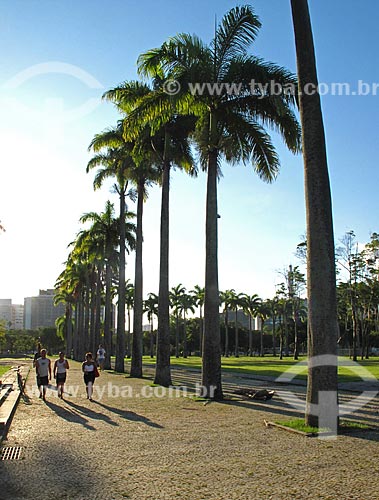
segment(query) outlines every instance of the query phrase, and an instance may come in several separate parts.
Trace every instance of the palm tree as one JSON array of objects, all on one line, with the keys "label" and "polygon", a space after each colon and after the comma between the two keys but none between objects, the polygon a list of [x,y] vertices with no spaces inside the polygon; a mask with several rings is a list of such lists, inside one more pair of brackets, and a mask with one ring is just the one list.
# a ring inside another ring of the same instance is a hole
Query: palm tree
[{"label": "palm tree", "polygon": [[[119,121],[118,126],[95,136],[90,147],[97,151],[107,148],[112,157],[111,168],[107,171],[109,175],[116,175],[113,170],[115,166],[119,177],[119,187],[123,182],[124,196],[120,195],[120,201],[125,200],[125,192],[129,181],[136,186],[137,206],[137,212],[135,282],[134,287],[135,295],[133,321],[133,351],[131,367],[131,376],[142,377],[142,331],[143,297],[142,248],[143,235],[142,231],[143,203],[147,196],[147,187],[152,181],[157,180],[157,171],[154,167],[150,146],[146,147],[145,135],[134,142],[124,140],[123,122]],[[117,331],[118,356],[116,352],[116,370],[124,372],[125,338],[125,254],[121,251],[120,257],[119,296]],[[122,242],[125,238],[124,230],[120,226],[120,239]],[[120,212],[125,209],[125,204],[120,207]],[[123,190],[119,188],[120,194]]]},{"label": "palm tree", "polygon": [[126,354],[129,359],[131,355],[131,317],[130,313],[134,306],[134,285],[128,281],[126,284],[125,297],[125,302],[127,310],[128,320],[128,331],[126,341]]},{"label": "palm tree", "polygon": [[154,329],[153,324],[153,316],[158,314],[158,296],[153,293],[149,293],[148,298],[144,302],[144,312],[147,312],[148,320],[150,324],[150,357],[153,358],[154,356],[154,337],[153,333]]},{"label": "palm tree", "polygon": [[204,303],[205,289],[199,286],[200,285],[195,285],[193,290],[191,292],[193,296],[194,300],[194,304],[199,307],[200,330],[199,340],[200,342],[200,356],[202,356],[202,350],[203,328],[203,307]]},{"label": "palm tree", "polygon": [[243,310],[249,317],[249,341],[248,354],[250,357],[253,355],[252,336],[252,319],[256,316],[258,311],[261,304],[261,300],[257,294],[250,295],[246,294],[243,294],[241,303]]},{"label": "palm tree", "polygon": [[188,353],[187,344],[187,314],[189,310],[193,315],[195,311],[195,304],[194,299],[192,295],[185,292],[180,298],[180,304],[179,308],[183,315],[183,358],[187,358]]},{"label": "palm tree", "polygon": [[[302,126],[302,138],[304,165],[307,224],[307,278],[309,315],[308,330],[308,356],[309,360],[306,410],[305,417],[306,424],[317,426],[321,417],[326,424],[335,425],[338,413],[337,404],[337,350],[338,330],[335,265],[335,257],[332,212],[331,196],[327,162],[324,127],[319,92],[310,93],[305,91],[311,84],[313,89],[318,89],[318,82],[312,28],[307,0],[291,0],[292,13],[296,47],[299,88],[300,115]],[[321,391],[335,394],[334,409],[329,406],[328,415],[312,415],[312,406],[319,403]],[[319,366],[320,356],[327,356],[329,361]],[[333,414],[334,422],[325,422],[325,418]],[[315,357],[316,363],[311,362]]]},{"label": "palm tree", "polygon": [[[300,145],[300,130],[292,108],[295,103],[294,96],[284,94],[280,96],[258,95],[251,91],[251,80],[267,83],[274,81],[286,86],[296,86],[296,81],[292,74],[278,66],[249,55],[246,51],[255,39],[261,24],[250,6],[235,7],[227,13],[218,26],[212,43],[208,46],[195,36],[184,34],[177,35],[157,49],[151,50],[143,56],[145,67],[161,67],[161,74],[173,76],[181,85],[183,92],[172,97],[170,102],[155,109],[155,115],[159,115],[162,120],[172,114],[173,104],[179,112],[194,114],[198,117],[195,136],[196,143],[199,150],[203,168],[207,170],[206,235],[206,258],[202,384],[208,396],[213,390],[213,399],[222,399],[219,311],[217,209],[217,182],[221,159],[231,163],[252,162],[258,175],[267,182],[273,181],[279,167],[279,160],[269,136],[264,129],[266,125],[274,127],[281,134],[290,150],[297,153]],[[193,88],[199,82],[218,84],[220,92],[199,93],[189,91],[189,83]],[[228,92],[226,87],[222,88],[220,84],[239,81],[241,85],[238,94]]]},{"label": "palm tree", "polygon": [[133,323],[133,332],[132,355],[130,374],[133,377],[142,377],[142,366],[143,348],[142,344],[143,338],[142,325],[143,311],[143,281],[142,258],[143,232],[142,228],[143,208],[143,203],[147,196],[147,186],[157,179],[157,172],[146,158],[142,161],[131,170],[130,175],[131,180],[136,184],[137,190],[137,234],[135,264],[134,300]]},{"label": "palm tree", "polygon": [[[97,225],[93,224],[90,228],[79,232],[74,243],[74,250],[79,251],[87,264],[87,269],[85,275],[85,290],[86,296],[84,317],[85,321],[84,333],[86,340],[85,350],[94,352],[95,343],[95,339],[100,338],[100,307],[96,309],[101,302],[102,286],[102,273],[104,266],[105,252],[105,245],[102,239],[103,234],[99,234]],[[92,214],[85,214],[80,218],[80,222],[85,222],[90,219]],[[109,210],[108,215],[112,210],[108,207],[105,208]]]},{"label": "palm tree", "polygon": [[[84,311],[88,269],[88,262],[86,259],[86,254],[82,252],[81,245],[75,245],[69,255],[65,264],[65,268],[58,277],[56,283],[56,289],[60,291],[64,290],[73,295],[73,303],[75,311],[75,318],[73,334],[73,342],[72,346],[74,353],[74,359],[83,359],[86,342],[86,332]],[[74,245],[74,242],[68,246]]]},{"label": "palm tree", "polygon": [[[75,241],[70,244],[74,246],[68,258],[65,271],[59,276],[56,285],[59,292],[57,298],[61,296],[62,292],[71,293],[73,297],[73,306],[75,303],[75,335],[77,343],[73,344],[75,359],[83,356],[85,348],[93,350],[100,340],[100,312],[102,297],[103,281],[105,286],[105,302],[104,341],[107,353],[105,367],[110,368],[110,357],[112,349],[112,336],[111,325],[113,292],[112,279],[118,268],[119,255],[117,251],[119,244],[119,219],[115,218],[113,205],[108,201],[105,206],[105,211],[101,213],[91,212],[84,214],[80,219],[81,223],[92,222],[90,228],[79,232]],[[127,245],[126,250],[135,246],[135,225],[128,221],[135,216],[130,212],[126,212],[124,225]],[[85,314],[81,298],[86,297],[85,304],[86,312]],[[90,329],[90,336],[87,340],[88,324]]]},{"label": "palm tree", "polygon": [[[86,171],[96,167],[102,167],[96,174],[94,181],[94,190],[101,187],[105,179],[115,177],[116,181],[114,188],[119,195],[120,203],[120,226],[119,230],[120,240],[120,253],[118,289],[117,337],[115,369],[120,372],[124,372],[125,340],[125,230],[124,226],[126,206],[125,198],[128,195],[133,197],[134,193],[128,193],[129,178],[128,176],[130,168],[134,166],[134,162],[131,153],[131,146],[124,143],[122,133],[122,126],[120,122],[116,128],[108,129],[101,133],[96,135],[91,142],[88,149],[98,153],[88,162]],[[103,150],[106,152],[99,152]]]},{"label": "palm tree", "polygon": [[178,359],[180,355],[180,342],[179,323],[181,308],[181,304],[182,298],[185,294],[186,290],[181,283],[171,289],[169,295],[170,299],[170,303],[174,311],[175,321],[175,355]]},{"label": "palm tree", "polygon": [[[91,222],[92,224],[89,229],[80,233],[79,243],[85,237],[94,242],[101,251],[105,265],[105,311],[104,334],[104,341],[106,353],[105,368],[110,369],[110,357],[112,349],[111,324],[112,308],[112,280],[114,272],[119,264],[119,254],[116,252],[120,242],[119,233],[120,224],[119,219],[115,217],[114,208],[113,204],[107,201],[104,212],[99,214],[95,212],[90,212],[83,215],[80,219],[81,223]],[[135,233],[136,229],[135,224],[129,221],[135,217],[134,213],[124,210],[124,227],[125,241],[124,246],[127,252],[131,249],[135,249]]]},{"label": "palm tree", "polygon": [[107,92],[105,98],[115,102],[117,106],[126,116],[124,120],[124,133],[126,138],[132,140],[144,131],[147,135],[151,144],[152,151],[157,157],[160,168],[162,193],[161,204],[160,251],[160,258],[157,348],[156,368],[154,382],[164,386],[172,385],[170,367],[170,325],[169,316],[170,310],[169,287],[169,197],[170,171],[172,166],[177,166],[184,169],[188,173],[195,175],[194,163],[188,140],[188,134],[194,125],[194,118],[179,116],[173,112],[171,105],[169,114],[163,122],[159,114],[155,117],[149,116],[148,111],[152,100],[156,109],[160,107],[159,102],[161,98],[167,101],[167,94],[157,91],[162,81],[158,67],[147,68],[144,64],[143,54],[139,60],[138,69],[140,74],[154,77],[154,90],[139,82],[127,82]]},{"label": "palm tree", "polygon": [[231,302],[233,298],[233,294],[235,293],[234,289],[230,289],[228,290],[220,292],[220,303],[224,305],[223,311],[224,315],[225,335],[224,356],[229,358],[229,310],[231,306]]},{"label": "palm tree", "polygon": [[[71,308],[71,316],[76,306],[77,300],[77,292],[78,282],[77,277],[69,266],[70,262],[69,259],[64,263],[65,267],[58,277],[55,284],[55,292],[56,302],[62,302],[66,303],[66,296],[71,296],[70,302],[72,302]],[[70,336],[68,335],[66,347],[68,353],[73,359],[76,353],[74,347],[76,341],[74,327]],[[67,305],[66,306],[66,312],[68,312]]]},{"label": "palm tree", "polygon": [[234,351],[235,357],[239,357],[239,339],[238,318],[238,308],[242,306],[243,304],[243,294],[237,293],[233,291],[233,293],[232,293],[229,301],[231,309],[235,312],[235,319],[234,323],[235,327],[235,349]]},{"label": "palm tree", "polygon": [[59,303],[64,303],[65,307],[65,312],[63,324],[61,320],[60,322],[62,326],[63,336],[65,343],[66,350],[67,356],[71,356],[73,345],[73,305],[75,301],[73,291],[70,286],[66,287],[67,283],[65,285],[64,280],[56,281],[55,289],[56,287],[56,292],[54,298],[54,305],[57,305]]}]

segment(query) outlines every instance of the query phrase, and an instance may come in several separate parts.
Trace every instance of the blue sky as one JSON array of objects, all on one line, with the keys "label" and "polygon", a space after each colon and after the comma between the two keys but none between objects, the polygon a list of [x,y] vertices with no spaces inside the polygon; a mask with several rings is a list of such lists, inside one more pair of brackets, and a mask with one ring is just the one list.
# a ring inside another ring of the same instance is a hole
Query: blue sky
[{"label": "blue sky", "polygon": [[[141,52],[159,45],[170,36],[180,32],[195,33],[208,42],[212,38],[215,17],[219,18],[236,3],[230,1],[170,0],[131,1],[3,0],[0,18],[0,138],[1,152],[0,219],[8,232],[0,234],[0,298],[12,298],[15,303],[22,302],[24,297],[37,294],[39,289],[53,286],[68,252],[66,247],[80,229],[78,219],[85,212],[102,210],[108,198],[117,205],[117,197],[106,187],[95,193],[92,188],[93,174],[85,174],[85,167],[90,157],[86,149],[94,134],[116,123],[118,115],[110,104],[101,102],[100,97],[105,90],[125,80],[136,78],[136,59]],[[265,298],[271,296],[281,278],[278,272],[291,263],[298,264],[293,254],[305,227],[302,159],[287,152],[278,137],[274,139],[283,167],[276,182],[269,186],[259,180],[248,166],[224,166],[219,188],[219,245],[220,289],[235,288],[237,292],[257,293]],[[370,232],[378,230],[378,125],[378,95],[335,96],[327,94],[322,97],[332,189],[336,241],[347,231],[353,228],[360,242],[368,241]],[[379,9],[377,0],[366,0],[360,9],[353,0],[309,0],[313,25],[320,82],[329,86],[334,82],[346,82],[356,92],[359,80],[369,84],[379,82],[377,28]],[[204,282],[204,255],[205,175],[193,180],[176,171],[171,182],[171,286],[181,283],[189,289]],[[296,61],[289,0],[255,0],[252,4],[263,25],[252,53],[296,71]],[[145,207],[144,234],[144,260],[145,294],[158,289],[160,190],[154,186]],[[133,278],[133,255],[128,258],[127,277]]]}]

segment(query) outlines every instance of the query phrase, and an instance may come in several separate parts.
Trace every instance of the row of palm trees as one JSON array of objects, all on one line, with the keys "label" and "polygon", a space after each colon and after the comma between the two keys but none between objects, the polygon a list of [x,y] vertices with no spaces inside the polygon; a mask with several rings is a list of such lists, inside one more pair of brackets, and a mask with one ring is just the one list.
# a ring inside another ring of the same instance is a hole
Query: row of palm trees
[{"label": "row of palm trees", "polygon": [[[295,300],[305,302],[299,297],[287,297],[280,289],[273,299],[263,300],[256,294],[237,293],[233,288],[220,292],[220,320],[223,324],[224,336],[224,343],[222,347],[223,356],[228,357],[232,355],[239,358],[240,352],[239,333],[242,313],[248,321],[248,341],[247,356],[253,356],[257,350],[253,344],[253,332],[260,329],[260,345],[258,350],[259,356],[264,356],[265,352],[263,340],[265,334],[269,333],[272,338],[271,350],[275,356],[279,353],[282,360],[284,353],[288,356],[290,335],[294,337],[294,347],[296,343],[297,326],[306,325],[306,307],[295,307]],[[169,292],[172,330],[176,333],[173,348],[176,357],[182,355],[185,359],[189,354],[187,347],[187,325],[188,319],[194,320],[199,337],[198,350],[195,343],[194,348],[202,355],[204,289],[197,285],[191,290],[187,291],[184,285],[180,284],[171,288]],[[154,358],[154,316],[158,317],[158,298],[156,294],[150,293],[144,303],[144,311],[147,315],[150,327],[150,344],[149,348],[150,356]],[[229,330],[231,325],[234,333],[233,351],[230,347],[230,341]],[[294,358],[298,360],[298,352],[294,348]],[[266,330],[266,321],[270,319],[270,324]],[[276,340],[279,336],[279,346]]]},{"label": "row of palm trees", "polygon": [[[187,346],[187,323],[188,315],[193,316],[196,312],[196,308],[199,315],[199,319],[200,355],[202,355],[202,343],[204,326],[203,319],[203,310],[205,293],[205,289],[196,284],[193,290],[187,291],[184,285],[180,284],[171,288],[169,292],[169,300],[170,308],[175,324],[175,354],[178,358],[180,354],[180,337],[179,332],[181,324],[183,326],[182,347],[183,357],[187,357],[188,353]],[[224,355],[228,357],[230,353],[229,346],[229,337],[228,333],[229,323],[229,312],[234,310],[235,316],[234,322],[235,334],[235,348],[234,352],[235,356],[239,357],[238,328],[238,311],[243,311],[249,319],[249,356],[253,354],[252,340],[253,318],[259,317],[262,325],[262,336],[264,321],[270,316],[271,312],[269,308],[268,302],[263,301],[255,294],[251,296],[241,293],[237,293],[232,289],[220,293],[219,301],[223,311],[225,330],[225,338]],[[144,301],[144,310],[148,315],[151,334],[153,331],[152,318],[155,314],[158,318],[158,296],[150,293],[148,299]]]},{"label": "row of palm trees", "polygon": [[[166,386],[171,384],[169,329],[169,189],[170,170],[176,166],[195,176],[197,168],[193,155],[193,147],[197,150],[201,168],[207,171],[206,232],[206,271],[205,276],[202,384],[209,393],[212,386],[216,398],[222,398],[219,312],[217,210],[217,186],[222,160],[231,163],[251,163],[257,174],[265,181],[272,183],[279,169],[279,159],[265,126],[272,127],[279,132],[288,148],[295,153],[300,149],[300,128],[294,113],[295,95],[289,94],[277,96],[253,94],[250,87],[252,80],[267,83],[275,81],[285,87],[296,85],[296,78],[287,70],[275,64],[266,62],[248,53],[248,49],[255,39],[261,24],[250,5],[231,9],[218,25],[213,41],[208,46],[195,36],[180,34],[140,56],[137,63],[139,74],[150,82],[128,81],[105,93],[104,98],[116,106],[123,117],[116,126],[96,135],[88,148],[96,154],[88,163],[87,171],[98,167],[93,186],[98,189],[107,177],[116,178],[115,189],[120,197],[118,279],[118,307],[116,365],[117,371],[124,371],[125,335],[125,225],[126,197],[137,200],[137,222],[136,226],[133,333],[131,376],[142,376],[142,317],[143,313],[142,240],[143,203],[149,183],[158,182],[162,187],[157,353],[155,382]],[[234,95],[226,93],[201,95],[189,92],[189,84],[196,82],[219,83],[241,81],[240,93]],[[165,83],[174,78],[180,85],[181,91],[174,95],[167,93]]]},{"label": "row of palm trees", "polygon": [[[145,81],[128,81],[105,93],[104,98],[116,106],[122,116],[117,126],[96,135],[90,146],[95,155],[86,168],[100,167],[95,178],[94,187],[100,187],[104,178],[114,176],[120,199],[119,232],[119,253],[117,261],[108,261],[109,276],[118,269],[117,293],[118,305],[116,369],[124,371],[125,305],[126,196],[137,198],[137,217],[135,247],[134,313],[133,317],[132,376],[142,376],[142,316],[143,312],[142,239],[143,202],[149,182],[158,182],[162,189],[157,351],[155,382],[166,386],[171,384],[170,363],[169,314],[169,192],[171,168],[178,167],[196,176],[193,146],[197,151],[201,168],[207,171],[206,218],[206,257],[204,311],[202,384],[206,393],[213,393],[215,399],[222,399],[219,310],[217,205],[217,182],[221,173],[221,163],[251,163],[256,173],[266,182],[273,182],[279,170],[279,159],[266,128],[273,128],[280,134],[289,150],[295,153],[300,151],[300,128],[295,115],[296,95],[289,93],[277,95],[251,93],[251,80],[269,85],[273,81],[289,89],[297,85],[296,77],[284,68],[249,54],[248,50],[255,40],[261,24],[250,5],[232,8],[222,19],[210,44],[206,44],[195,35],[181,34],[171,38],[158,47],[141,54],[137,62],[138,72]],[[333,352],[337,328],[333,234],[329,183],[319,94],[303,92],[309,83],[318,86],[312,35],[307,0],[291,0],[298,63],[300,115],[303,126],[302,141],[305,168],[308,253],[308,295],[310,306],[310,357]],[[311,416],[310,403],[316,402],[319,390],[337,389],[336,367],[311,367],[307,415]],[[85,292],[82,286],[67,288],[61,286],[67,276],[60,277],[58,290],[73,294],[84,301],[75,313],[75,322],[82,315],[89,317],[92,302],[96,303],[97,296]],[[196,93],[190,91],[190,85],[200,82],[215,84],[240,82],[239,92]],[[85,245],[75,252],[76,243],[68,261],[71,267],[77,265],[78,254],[85,252]],[[96,266],[94,257],[92,267],[83,274],[89,285],[97,280],[91,273]],[[174,94],[167,91],[167,81],[174,81],[179,91]],[[111,285],[105,292],[107,302],[112,293]],[[103,261],[102,272],[107,280],[106,265]],[[315,417],[307,420],[316,426]]]},{"label": "row of palm trees", "polygon": [[[64,302],[66,306],[64,328],[67,352],[74,354],[75,359],[82,359],[86,350],[96,351],[100,338],[102,304],[105,312],[103,323],[104,342],[107,353],[106,366],[110,368],[110,355],[112,344],[113,302],[120,279],[120,218],[115,216],[114,205],[108,201],[103,212],[99,214],[94,212],[84,214],[80,219],[81,223],[91,222],[90,228],[79,231],[75,240],[69,246],[71,250],[65,264],[65,268],[56,281],[56,290],[55,303]],[[135,223],[130,221],[135,217],[133,213],[126,210],[123,217],[125,240],[124,249],[129,252],[135,248]],[[123,352],[116,350],[116,357],[124,356]]]}]

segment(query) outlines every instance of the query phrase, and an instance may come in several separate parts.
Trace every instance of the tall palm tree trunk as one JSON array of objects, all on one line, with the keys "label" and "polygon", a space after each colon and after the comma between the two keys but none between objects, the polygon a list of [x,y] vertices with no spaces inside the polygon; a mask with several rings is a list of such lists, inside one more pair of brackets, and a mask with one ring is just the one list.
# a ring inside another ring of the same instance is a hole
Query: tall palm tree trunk
[{"label": "tall palm tree trunk", "polygon": [[74,317],[74,323],[73,340],[74,360],[79,360],[80,359],[79,354],[79,298],[77,297],[75,302],[74,311],[75,312]]},{"label": "tall palm tree trunk", "polygon": [[90,286],[88,273],[86,273],[86,285],[84,293],[84,318],[83,316],[84,326],[83,330],[84,334],[84,340],[83,347],[85,352],[87,352],[91,349],[90,342],[90,333],[89,335],[90,329]]},{"label": "tall palm tree trunk", "polygon": [[73,345],[73,335],[72,314],[72,304],[68,302],[66,305],[65,313],[66,317],[66,353],[67,357],[71,357],[72,353]]},{"label": "tall palm tree trunk", "polygon": [[143,197],[144,193],[143,184],[138,184],[137,214],[136,241],[135,266],[134,302],[133,329],[132,354],[130,376],[141,378],[142,376],[142,331],[143,309],[143,271],[142,260],[143,238],[142,222],[143,218]]},{"label": "tall palm tree trunk", "polygon": [[95,324],[95,330],[94,341],[95,343],[93,351],[95,354],[97,347],[100,343],[101,317],[101,307],[102,285],[102,279],[101,281],[103,267],[100,263],[97,267],[97,272],[96,295],[96,301]]},{"label": "tall palm tree trunk", "polygon": [[170,163],[166,160],[163,165],[162,182],[161,216],[160,239],[160,264],[159,287],[158,313],[157,347],[156,345],[157,356],[154,383],[167,387],[172,384],[170,365],[170,336],[169,313],[169,193]]},{"label": "tall palm tree trunk", "polygon": [[[338,412],[337,403],[337,345],[338,333],[334,245],[331,198],[326,151],[323,121],[319,94],[315,92],[308,96],[304,91],[306,84],[313,84],[316,89],[318,83],[312,30],[307,0],[291,0],[292,13],[295,36],[300,99],[300,112],[302,127],[307,227],[307,280],[309,308],[308,349],[309,362],[307,394],[305,419],[307,424],[316,426],[319,422],[333,424],[332,420],[336,420]],[[328,408],[324,410],[321,395],[329,393]],[[312,404],[318,404],[320,416],[312,414]],[[312,363],[313,358],[326,356],[320,366],[316,363]]]},{"label": "tall palm tree trunk", "polygon": [[97,274],[94,268],[91,274],[91,283],[90,306],[90,337],[89,341],[90,345],[90,351],[96,354],[95,332],[96,322],[95,320],[96,316],[96,280]]},{"label": "tall palm tree trunk", "polygon": [[118,300],[117,315],[116,355],[115,366],[115,371],[123,373],[125,370],[124,366],[125,348],[125,237],[125,191],[121,189],[120,196],[120,245],[119,268]]},{"label": "tall palm tree trunk", "polygon": [[130,309],[129,305],[127,309],[128,321],[128,331],[126,341],[126,354],[129,359],[131,356],[131,320]]},{"label": "tall palm tree trunk", "polygon": [[82,290],[79,297],[78,308],[78,315],[79,313],[78,320],[78,359],[84,359],[85,349],[85,310],[84,297],[84,293]]},{"label": "tall palm tree trunk", "polygon": [[202,383],[204,395],[213,399],[222,400],[223,396],[221,378],[221,356],[220,339],[219,306],[218,265],[218,238],[217,223],[218,219],[217,208],[217,178],[218,156],[217,149],[209,152],[207,183],[206,224],[206,257],[205,280],[204,321],[203,351],[202,374]]},{"label": "tall palm tree trunk", "polygon": [[111,266],[109,260],[107,260],[106,267],[106,275],[105,279],[106,283],[105,294],[105,306],[104,329],[104,347],[106,352],[105,357],[104,369],[111,369],[112,336],[111,328],[112,322],[112,308],[111,285],[112,277]]}]

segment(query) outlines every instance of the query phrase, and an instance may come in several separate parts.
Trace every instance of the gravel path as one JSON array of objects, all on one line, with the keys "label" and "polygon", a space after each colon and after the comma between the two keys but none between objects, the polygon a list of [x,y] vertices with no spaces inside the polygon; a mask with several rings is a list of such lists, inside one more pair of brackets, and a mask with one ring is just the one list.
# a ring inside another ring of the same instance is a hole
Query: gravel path
[{"label": "gravel path", "polygon": [[[295,415],[297,411],[275,397],[266,403],[239,401],[205,404],[187,397],[171,397],[162,394],[162,388],[153,388],[149,379],[137,380],[118,374],[103,372],[95,384],[98,390],[94,395],[95,401],[90,403],[86,398],[79,364],[72,362],[68,380],[71,394],[62,402],[52,390],[45,404],[31,391],[30,384],[34,383],[33,372],[28,377],[28,400],[20,402],[4,446],[23,446],[22,460],[0,462],[0,500],[38,499],[101,500],[131,499],[136,500],[256,500],[320,499],[379,500],[379,430],[360,432],[331,441],[304,437],[264,426],[263,419],[272,420]],[[361,417],[377,425],[379,402],[377,398],[361,411]],[[194,377],[188,374],[175,372],[176,381],[181,383]],[[147,398],[155,390],[157,395]]]}]

